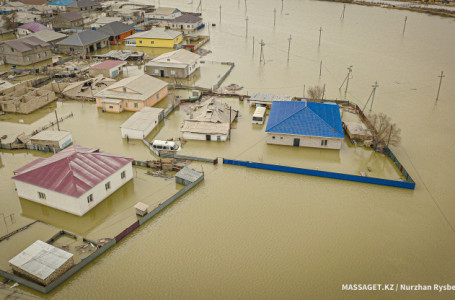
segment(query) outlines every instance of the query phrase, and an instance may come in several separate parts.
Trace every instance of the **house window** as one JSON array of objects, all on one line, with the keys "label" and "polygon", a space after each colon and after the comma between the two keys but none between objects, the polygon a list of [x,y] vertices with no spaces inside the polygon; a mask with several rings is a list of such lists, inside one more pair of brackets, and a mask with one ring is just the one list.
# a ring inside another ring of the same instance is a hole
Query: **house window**
[{"label": "house window", "polygon": [[93,201],[93,194],[89,194],[91,195],[87,196],[87,202],[90,203]]},{"label": "house window", "polygon": [[125,107],[128,107],[128,102],[126,102],[125,105]]},{"label": "house window", "polygon": [[124,179],[126,176],[126,171],[122,171],[121,174],[121,179]]},{"label": "house window", "polygon": [[113,106],[109,106],[109,109],[113,109]]},{"label": "house window", "polygon": [[46,197],[45,193],[39,192],[38,193],[39,199],[46,200]]},{"label": "house window", "polygon": [[11,48],[11,51],[14,52],[14,48]]},{"label": "house window", "polygon": [[152,46],[154,43],[154,41],[151,41]]},{"label": "house window", "polygon": [[272,139],[275,139],[275,136],[272,136]]},{"label": "house window", "polygon": [[27,56],[27,61],[31,61],[31,57],[29,56]]},{"label": "house window", "polygon": [[142,44],[142,40],[140,40],[139,43]]},{"label": "house window", "polygon": [[134,108],[138,108],[138,103],[134,103]]},{"label": "house window", "polygon": [[110,182],[107,182],[105,185],[105,189],[108,190],[111,188]]},{"label": "house window", "polygon": [[329,141],[325,140],[321,140],[321,146],[327,146],[327,142]]},{"label": "house window", "polygon": [[70,52],[71,50],[73,53],[74,49],[75,48],[70,48]]},{"label": "house window", "polygon": [[41,56],[38,52],[37,57],[40,58],[41,58]]},{"label": "house window", "polygon": [[157,69],[155,69],[154,73],[157,74],[159,74],[159,70]]},{"label": "house window", "polygon": [[170,71],[171,75],[175,75],[177,73],[173,70]]},{"label": "house window", "polygon": [[283,138],[284,137],[280,137],[281,141]]},{"label": "house window", "polygon": [[47,52],[44,52],[44,56],[47,57]]},{"label": "house window", "polygon": [[159,93],[156,94],[156,99],[159,99]]}]

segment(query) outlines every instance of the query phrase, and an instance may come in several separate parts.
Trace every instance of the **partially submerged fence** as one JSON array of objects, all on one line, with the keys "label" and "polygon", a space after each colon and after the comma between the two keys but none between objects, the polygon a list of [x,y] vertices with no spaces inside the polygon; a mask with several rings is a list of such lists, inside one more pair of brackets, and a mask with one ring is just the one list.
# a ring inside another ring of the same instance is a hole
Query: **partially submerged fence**
[{"label": "partially submerged fence", "polygon": [[388,186],[410,189],[415,189],[415,182],[413,181],[410,182],[406,181],[398,181],[378,178],[370,177],[366,177],[355,175],[323,171],[300,168],[285,166],[252,162],[246,161],[242,161],[227,159],[223,159],[223,164],[228,164],[242,166],[250,168],[262,169],[267,170],[306,175],[320,177],[351,181],[374,184]]},{"label": "partially submerged fence", "polygon": [[[47,286],[43,286],[27,279],[11,273],[1,270],[0,271],[0,276],[13,281],[39,292],[46,294],[50,292],[59,286],[76,273],[92,262],[134,231],[178,199],[183,195],[194,187],[204,179],[202,175],[201,177],[178,192],[169,198],[139,220],[135,222],[117,235],[107,243],[100,247],[94,252],[66,272],[60,277]],[[54,238],[63,233],[60,232],[50,239]]]}]

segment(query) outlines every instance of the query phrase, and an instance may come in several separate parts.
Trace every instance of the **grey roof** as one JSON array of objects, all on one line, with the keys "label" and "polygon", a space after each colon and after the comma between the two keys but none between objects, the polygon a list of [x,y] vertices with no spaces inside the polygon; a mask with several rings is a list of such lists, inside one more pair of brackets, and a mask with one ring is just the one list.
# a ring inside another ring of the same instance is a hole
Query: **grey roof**
[{"label": "grey roof", "polygon": [[63,13],[58,16],[60,16],[65,19],[71,22],[72,21],[78,20],[83,18],[81,14],[77,12],[69,12],[67,13]]},{"label": "grey roof", "polygon": [[171,22],[175,23],[196,23],[202,21],[202,18],[196,16],[191,14],[184,14],[176,18]]},{"label": "grey roof", "polygon": [[143,131],[148,128],[152,125],[158,120],[159,116],[163,111],[163,108],[145,107],[139,111],[134,114],[128,119],[119,127],[134,130]]},{"label": "grey roof", "polygon": [[61,266],[74,256],[72,254],[39,240],[35,241],[35,242],[9,261],[9,263],[30,274],[44,280],[61,267]]},{"label": "grey roof", "polygon": [[274,101],[292,101],[293,97],[292,96],[282,95],[266,94],[258,93],[254,93],[249,99],[249,101],[255,101],[270,102],[270,103]]},{"label": "grey roof", "polygon": [[44,130],[35,135],[31,137],[31,140],[53,141],[59,141],[69,136],[71,136],[71,133],[67,131],[58,131],[48,130]]},{"label": "grey roof", "polygon": [[36,37],[45,42],[50,42],[68,37],[65,34],[53,31],[45,30],[31,34],[30,36]]},{"label": "grey roof", "polygon": [[204,175],[202,173],[192,169],[185,167],[178,172],[177,172],[175,176],[177,178],[175,179],[180,178],[190,182],[194,182],[198,179]]},{"label": "grey roof", "polygon": [[114,21],[99,28],[98,30],[103,32],[111,36],[114,36],[119,35],[126,32],[134,30],[134,27],[131,26],[118,21]]},{"label": "grey roof", "polygon": [[5,42],[2,43],[6,44],[20,52],[24,52],[32,50],[35,46],[39,46],[43,47],[50,46],[49,44],[36,37],[30,36],[19,39],[3,41]]},{"label": "grey roof", "polygon": [[100,6],[100,4],[98,2],[90,0],[78,0],[80,1],[76,1],[68,5],[67,7],[78,8],[93,6]]},{"label": "grey roof", "polygon": [[84,46],[89,45],[108,38],[109,37],[106,33],[92,30],[87,30],[82,32],[76,33],[61,41],[56,44],[59,45],[81,46]]}]

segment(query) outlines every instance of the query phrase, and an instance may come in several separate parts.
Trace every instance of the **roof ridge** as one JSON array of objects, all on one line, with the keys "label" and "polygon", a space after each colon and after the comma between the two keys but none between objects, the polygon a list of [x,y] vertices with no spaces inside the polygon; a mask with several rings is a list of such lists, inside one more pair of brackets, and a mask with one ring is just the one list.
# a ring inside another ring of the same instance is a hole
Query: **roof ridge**
[{"label": "roof ridge", "polygon": [[[306,108],[308,108],[308,107],[306,104],[305,106],[296,111],[290,115],[283,119],[278,123],[275,124],[270,128],[266,130],[270,130],[272,129],[278,125],[282,123],[299,112]],[[295,102],[298,103],[300,102]]]},{"label": "roof ridge", "polygon": [[320,119],[331,128],[333,128],[331,129],[335,131],[333,132],[337,132],[338,134],[338,131],[330,124],[323,118],[317,113],[310,108],[310,111]]}]

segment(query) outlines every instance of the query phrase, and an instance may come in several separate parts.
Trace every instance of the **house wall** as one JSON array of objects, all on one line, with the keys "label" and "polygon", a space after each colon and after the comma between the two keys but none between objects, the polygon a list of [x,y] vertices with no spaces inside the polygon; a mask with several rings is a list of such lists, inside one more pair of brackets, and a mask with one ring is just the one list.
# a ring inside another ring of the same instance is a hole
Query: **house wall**
[{"label": "house wall", "polygon": [[38,89],[21,86],[16,86],[4,91],[5,96],[0,96],[0,105],[2,111],[15,113],[28,114],[52,102],[57,99],[57,98],[54,92],[43,89]]},{"label": "house wall", "polygon": [[[321,137],[316,137],[297,135],[288,135],[284,134],[268,133],[266,140],[267,144],[272,144],[292,146],[294,145],[294,139],[296,138],[300,139],[300,147],[311,147],[325,149],[341,149],[342,139],[329,138]],[[322,140],[327,140],[327,145],[322,147],[321,142]]]},{"label": "house wall", "polygon": [[[199,140],[207,140],[206,136],[208,135],[204,134],[187,132],[183,132],[183,137],[184,139]],[[218,137],[219,137],[220,140],[219,141],[221,141],[223,142],[227,140],[228,136],[227,134],[211,134],[210,137],[210,141],[218,141]]]},{"label": "house wall", "polygon": [[[188,75],[187,67],[180,68],[174,67],[164,67],[159,65],[161,64],[157,63],[155,64],[157,65],[146,65],[145,68],[145,73],[152,76],[156,76],[161,77],[161,69],[164,73],[164,77],[186,78]],[[174,74],[171,73],[174,72]]]},{"label": "house wall", "polygon": [[[50,190],[17,180],[14,181],[16,185],[18,196],[40,204],[70,213],[76,215],[81,216],[93,208],[102,201],[127,182],[133,177],[132,166],[131,162],[126,165],[78,198],[73,197]],[[45,193],[47,199],[39,199],[38,192]],[[111,188],[106,191],[104,183],[111,182]],[[87,198],[89,194],[93,194],[93,201],[88,203]],[[122,180],[120,175],[122,171],[126,171],[126,177]]]},{"label": "house wall", "polygon": [[150,124],[146,129],[142,130],[137,130],[126,128],[121,128],[121,130],[122,138],[126,138],[128,135],[128,138],[133,139],[143,139],[148,136],[153,129],[155,128],[158,123],[158,116],[156,116],[156,118],[152,120]]},{"label": "house wall", "polygon": [[166,86],[163,88],[157,93],[153,95],[145,101],[145,106],[151,107],[153,106],[164,98],[168,95],[168,86]]},{"label": "house wall", "polygon": [[31,143],[35,145],[46,146],[50,146],[56,148],[62,149],[68,146],[72,141],[72,135],[71,133],[69,134],[63,138],[57,141],[58,140],[52,141],[54,140],[39,140],[31,138]]},{"label": "house wall", "polygon": [[[97,107],[103,108],[102,109],[106,112],[115,113],[119,113],[123,111],[123,105],[121,101],[119,104],[109,103],[103,103],[104,99],[105,98],[97,98]],[[101,100],[98,100],[99,99]]]},{"label": "house wall", "polygon": [[[57,47],[59,51],[64,53],[69,54],[76,52],[78,52],[84,55],[88,54],[88,53],[96,51],[96,50],[104,48],[108,46],[108,38],[96,42],[85,46],[61,45],[57,45]],[[93,46],[93,51],[90,51],[90,46]],[[96,47],[98,43],[100,43],[100,47]]]},{"label": "house wall", "polygon": [[76,27],[81,27],[85,24],[83,24],[83,20],[82,18],[78,20],[72,21],[71,22],[64,18],[60,16],[56,16],[52,22],[53,27],[56,28],[70,29]]},{"label": "house wall", "polygon": [[175,45],[180,44],[183,40],[183,34],[179,35],[179,36],[172,40],[173,39],[154,39],[140,38],[136,38],[136,46],[146,47],[167,48],[174,48]]},{"label": "house wall", "polygon": [[112,37],[113,43],[120,43],[124,41],[124,39],[134,34],[135,33],[135,29],[132,30],[124,33],[123,33],[115,37]]},{"label": "house wall", "polygon": [[50,50],[50,45],[45,47],[38,46],[34,49],[25,52],[21,52],[15,49],[4,43],[0,45],[0,55],[4,62],[9,64],[25,66],[26,65],[30,65],[39,62],[47,60],[52,58],[52,54]]},{"label": "house wall", "polygon": [[201,24],[202,26],[202,20],[196,23],[181,23],[183,22],[176,23],[170,22],[169,24],[172,30],[173,29],[182,30],[186,32],[194,32]]},{"label": "house wall", "polygon": [[95,6],[79,7],[66,7],[66,11],[69,12],[77,12],[84,13],[89,12],[95,10],[101,6],[99,5]]}]

